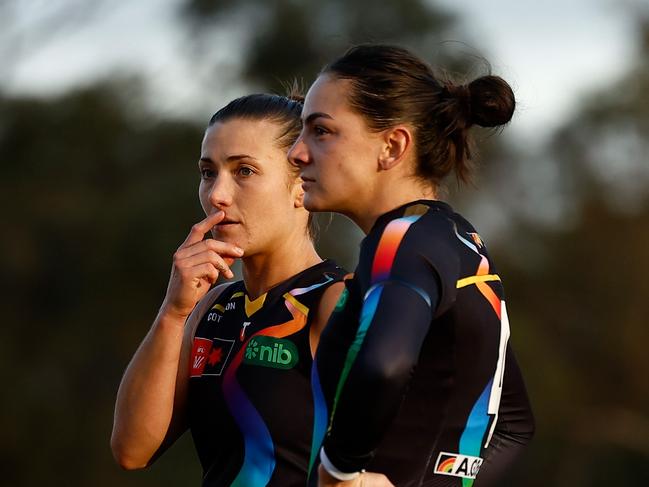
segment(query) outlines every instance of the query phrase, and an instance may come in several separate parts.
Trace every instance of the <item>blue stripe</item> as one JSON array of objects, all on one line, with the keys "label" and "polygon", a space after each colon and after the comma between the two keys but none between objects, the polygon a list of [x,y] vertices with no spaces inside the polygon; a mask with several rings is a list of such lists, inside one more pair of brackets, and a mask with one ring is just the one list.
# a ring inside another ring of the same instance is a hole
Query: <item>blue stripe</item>
[{"label": "blue stripe", "polygon": [[459,446],[460,454],[479,457],[485,435],[489,425],[490,417],[488,413],[488,407],[490,392],[492,387],[493,379],[492,377],[473,407],[468,419],[464,430],[460,438]]},{"label": "blue stripe", "polygon": [[318,453],[323,442],[327,427],[328,417],[328,411],[326,401],[322,389],[317,368],[317,361],[314,359],[311,372],[311,381],[314,404],[314,421],[312,442],[308,473],[310,475]]}]

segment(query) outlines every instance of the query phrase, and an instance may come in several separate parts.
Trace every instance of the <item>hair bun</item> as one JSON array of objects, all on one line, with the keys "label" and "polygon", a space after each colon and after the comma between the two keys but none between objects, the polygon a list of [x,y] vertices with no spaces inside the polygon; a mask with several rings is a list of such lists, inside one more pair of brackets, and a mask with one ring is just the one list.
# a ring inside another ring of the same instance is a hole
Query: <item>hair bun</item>
[{"label": "hair bun", "polygon": [[470,105],[470,123],[484,127],[496,127],[508,123],[511,119],[515,109],[515,97],[511,88],[508,83],[498,76],[488,75],[479,78],[473,81],[468,85],[467,89],[469,93]]},{"label": "hair bun", "polygon": [[291,94],[286,97],[289,98],[291,100],[299,103],[302,104],[304,103],[305,98],[303,95],[299,94]]},{"label": "hair bun", "polygon": [[293,101],[303,104],[305,99],[304,90],[302,84],[297,78],[293,78],[290,82],[284,83],[285,97]]}]

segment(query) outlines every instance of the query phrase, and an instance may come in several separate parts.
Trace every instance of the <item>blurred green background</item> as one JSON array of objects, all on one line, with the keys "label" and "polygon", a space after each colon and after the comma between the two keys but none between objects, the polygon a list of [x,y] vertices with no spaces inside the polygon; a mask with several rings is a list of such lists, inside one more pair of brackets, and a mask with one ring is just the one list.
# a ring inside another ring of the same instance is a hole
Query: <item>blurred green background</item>
[{"label": "blurred green background", "polygon": [[[452,3],[418,0],[355,1],[275,0],[167,0],[141,2],[135,7],[103,0],[5,1],[0,4],[0,202],[3,232],[0,241],[2,324],[0,328],[0,372],[4,387],[0,421],[0,484],[10,486],[155,486],[200,485],[200,467],[188,434],[146,472],[122,472],[112,461],[109,442],[115,393],[124,368],[155,315],[166,286],[172,253],[201,214],[197,198],[197,161],[202,131],[209,115],[231,98],[251,91],[282,90],[282,82],[298,76],[308,86],[321,66],[356,41],[399,42],[461,77],[485,70],[476,54],[491,55],[467,20],[471,10],[454,9]],[[601,6],[628,18],[629,51],[617,75],[572,98],[553,124],[517,130],[514,125],[498,135],[480,132],[482,166],[476,186],[459,190],[451,181],[447,199],[473,221],[488,243],[506,287],[513,340],[537,417],[537,435],[525,458],[503,486],[590,486],[649,485],[649,325],[649,251],[649,10],[644,2],[608,1]],[[116,64],[143,37],[151,44],[150,22],[175,26],[167,35],[176,40],[173,62]],[[353,269],[360,235],[349,222],[336,218],[323,233],[318,246],[322,255],[335,257]],[[552,59],[530,50],[531,64],[561,85],[572,81]],[[517,91],[533,85],[543,92],[543,81],[512,67]],[[137,14],[143,35],[129,42],[118,26]],[[84,63],[93,66],[91,75],[66,84],[55,81]],[[80,42],[115,10],[122,10],[93,42]],[[502,9],[502,30],[512,21],[506,15],[520,3],[500,0],[490,10]],[[25,88],[25,60],[45,66],[30,72],[39,89]],[[551,43],[553,24],[544,25],[538,44]],[[173,78],[179,65],[192,76]],[[67,41],[72,55],[60,58]],[[522,118],[532,109],[521,103]]]}]

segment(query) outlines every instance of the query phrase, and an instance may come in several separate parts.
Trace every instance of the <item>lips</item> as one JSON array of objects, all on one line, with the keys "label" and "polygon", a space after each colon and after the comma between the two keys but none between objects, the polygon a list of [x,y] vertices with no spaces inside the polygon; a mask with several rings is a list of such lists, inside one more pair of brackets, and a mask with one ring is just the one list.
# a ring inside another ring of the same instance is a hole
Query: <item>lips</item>
[{"label": "lips", "polygon": [[230,228],[234,225],[241,223],[237,221],[227,217],[226,217],[220,222],[214,226],[214,229],[219,230],[223,229]]}]

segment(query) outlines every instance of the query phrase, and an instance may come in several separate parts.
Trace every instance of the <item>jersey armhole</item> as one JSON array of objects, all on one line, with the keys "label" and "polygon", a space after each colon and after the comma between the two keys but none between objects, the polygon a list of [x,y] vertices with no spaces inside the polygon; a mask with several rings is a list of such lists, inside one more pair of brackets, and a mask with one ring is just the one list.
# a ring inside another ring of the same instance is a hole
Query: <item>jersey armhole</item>
[{"label": "jersey armhole", "polygon": [[199,301],[190,315],[187,319],[186,327],[185,328],[189,334],[189,336],[184,337],[190,341],[193,340],[196,330],[203,316],[207,311],[212,303],[218,299],[229,287],[235,285],[238,281],[233,283],[229,282],[219,284],[213,288]]}]

